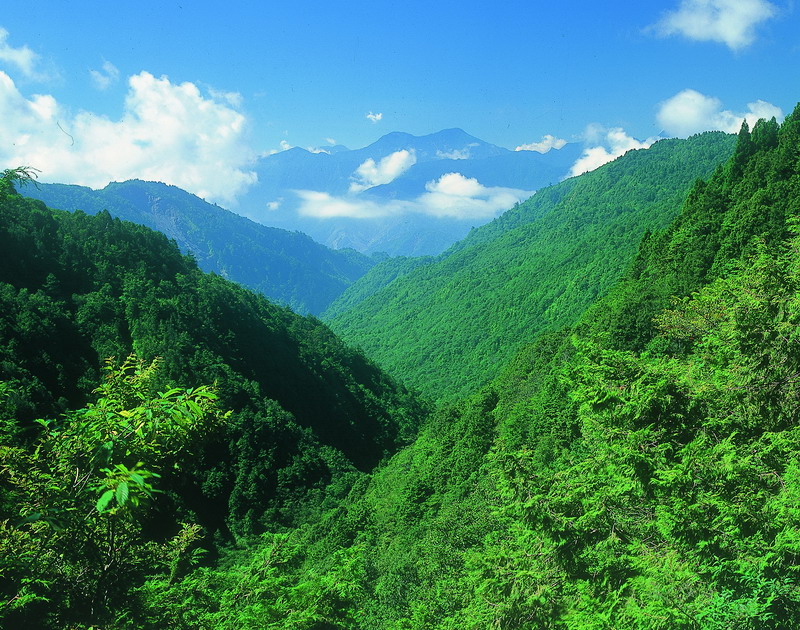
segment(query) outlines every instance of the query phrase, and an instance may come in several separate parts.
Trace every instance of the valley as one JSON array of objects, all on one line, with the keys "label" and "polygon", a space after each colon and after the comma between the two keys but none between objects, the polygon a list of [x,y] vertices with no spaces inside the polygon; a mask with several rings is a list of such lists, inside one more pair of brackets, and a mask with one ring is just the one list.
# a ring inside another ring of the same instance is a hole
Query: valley
[{"label": "valley", "polygon": [[[799,439],[797,424],[797,201],[800,197],[800,108],[782,122],[763,120],[735,136],[717,132],[664,141],[539,191],[436,256],[375,258],[324,248],[296,233],[274,233],[163,185],[127,182],[96,193],[72,186],[36,186],[26,171],[5,170],[0,197],[2,482],[0,486],[3,622],[11,627],[217,628],[236,627],[316,628],[593,627],[600,617],[613,627],[785,627],[800,605],[792,577],[796,554]],[[219,216],[252,235],[239,246],[269,253],[292,240],[319,254],[298,256],[310,272],[343,278],[346,261],[360,265],[321,316],[303,316],[202,267],[198,249],[221,266]],[[166,235],[120,218],[144,222],[135,201],[143,196],[154,209],[176,209],[150,218]],[[64,201],[58,211],[16,191]],[[186,202],[206,211],[178,212]]]}]

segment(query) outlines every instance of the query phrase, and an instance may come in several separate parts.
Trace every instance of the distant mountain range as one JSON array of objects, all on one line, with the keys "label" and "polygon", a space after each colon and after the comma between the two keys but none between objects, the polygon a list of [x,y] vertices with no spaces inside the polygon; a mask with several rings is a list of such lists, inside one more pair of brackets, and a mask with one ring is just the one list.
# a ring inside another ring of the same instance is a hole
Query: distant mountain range
[{"label": "distant mountain range", "polygon": [[354,150],[339,145],[323,147],[312,151],[297,147],[263,157],[255,164],[259,182],[240,198],[237,211],[267,225],[300,231],[333,248],[351,247],[366,253],[385,252],[391,255],[435,255],[465,236],[471,228],[487,222],[542,187],[558,182],[565,177],[582,152],[581,144],[569,144],[543,154],[533,151],[512,151],[483,141],[459,129],[449,129],[421,137],[399,132],[389,133],[365,148]]},{"label": "distant mountain range", "polygon": [[76,185],[44,184],[22,188],[22,192],[27,196],[41,200],[51,207],[69,211],[81,210],[91,215],[107,209],[113,216],[158,230],[175,240],[184,253],[192,253],[203,271],[212,271],[261,293],[276,302],[290,306],[299,313],[318,314],[377,261],[351,249],[333,250],[318,243],[305,234],[265,226],[205,201],[179,188],[159,183],[132,180],[120,183],[111,183],[100,191]]}]

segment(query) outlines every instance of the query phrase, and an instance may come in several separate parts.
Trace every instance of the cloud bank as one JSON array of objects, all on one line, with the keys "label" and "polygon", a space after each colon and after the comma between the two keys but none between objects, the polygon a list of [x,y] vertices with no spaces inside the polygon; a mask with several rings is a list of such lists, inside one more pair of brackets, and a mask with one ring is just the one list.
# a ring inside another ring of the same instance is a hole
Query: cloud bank
[{"label": "cloud bank", "polygon": [[245,141],[246,118],[227,103],[203,94],[193,82],[174,84],[166,77],[157,78],[145,71],[130,77],[121,117],[117,121],[85,111],[73,113],[60,105],[52,95],[23,96],[7,73],[0,72],[0,161],[3,167],[29,165],[39,169],[43,180],[75,183],[100,188],[109,182],[135,178],[161,181],[178,186],[210,200],[233,204],[237,195],[257,180],[256,173],[247,169],[253,157]]},{"label": "cloud bank", "polygon": [[532,143],[524,144],[516,147],[514,151],[535,151],[543,154],[553,149],[559,150],[568,143],[565,139],[558,138],[550,134],[547,134],[543,136],[541,141]]},{"label": "cloud bank", "polygon": [[377,113],[377,114],[370,111],[370,112],[366,114],[366,118],[372,122],[372,123],[376,123],[382,120],[383,114],[381,113]]},{"label": "cloud bank", "polygon": [[416,163],[416,156],[413,149],[409,150],[404,149],[383,157],[377,165],[372,158],[367,159],[358,167],[351,177],[352,181],[349,189],[351,193],[357,193],[378,185],[388,184],[405,172]]},{"label": "cloud bank", "polygon": [[718,98],[705,95],[691,89],[686,89],[660,104],[656,118],[666,134],[682,137],[709,130],[716,130],[732,133],[738,132],[744,119],[751,128],[759,118],[771,119],[774,115],[779,121],[784,117],[781,109],[761,99],[747,104],[747,111],[738,113],[724,109],[722,103]]},{"label": "cloud bank", "polygon": [[725,44],[733,50],[739,50],[752,44],[755,40],[755,32],[757,25],[777,15],[777,7],[765,0],[682,0],[678,9],[668,13],[654,26],[654,30],[662,36],[680,35],[696,41],[711,41]]},{"label": "cloud bank", "polygon": [[301,200],[299,213],[304,216],[320,218],[346,217],[363,219],[384,217],[409,213],[416,213],[443,218],[466,219],[485,219],[493,217],[532,195],[534,192],[507,188],[482,186],[475,178],[468,178],[456,172],[443,175],[438,179],[427,182],[425,192],[412,200],[400,200],[380,201],[355,194],[343,197],[338,197],[322,192],[305,190],[295,191]]}]

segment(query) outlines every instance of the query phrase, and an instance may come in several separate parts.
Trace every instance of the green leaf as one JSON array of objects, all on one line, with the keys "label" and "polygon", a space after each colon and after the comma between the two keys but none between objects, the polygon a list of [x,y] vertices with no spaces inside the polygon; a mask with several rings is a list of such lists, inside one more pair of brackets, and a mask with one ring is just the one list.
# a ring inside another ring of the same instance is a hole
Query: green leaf
[{"label": "green leaf", "polygon": [[117,486],[116,491],[116,497],[117,503],[122,507],[128,499],[129,495],[128,483],[123,481]]},{"label": "green leaf", "polygon": [[102,494],[97,501],[96,506],[97,511],[102,513],[106,508],[114,495],[114,491],[109,489]]}]

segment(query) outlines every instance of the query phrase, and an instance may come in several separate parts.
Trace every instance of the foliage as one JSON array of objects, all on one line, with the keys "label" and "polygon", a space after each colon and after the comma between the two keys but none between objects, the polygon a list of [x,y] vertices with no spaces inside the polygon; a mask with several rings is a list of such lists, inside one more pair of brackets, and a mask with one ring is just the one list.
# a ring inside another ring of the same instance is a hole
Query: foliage
[{"label": "foliage", "polygon": [[413,437],[425,408],[358,352],[349,349],[317,319],[299,316],[218,276],[203,273],[160,233],[114,219],[105,211],[95,216],[49,210],[38,202],[15,195],[0,196],[0,377],[13,388],[2,430],[14,443],[32,443],[40,427],[32,421],[86,406],[103,357],[136,354],[146,360],[162,357],[156,385],[165,390],[168,383],[215,382],[221,406],[234,411],[226,431],[189,463],[194,470],[181,489],[181,510],[194,513],[203,525],[223,538],[253,536],[277,523],[290,523],[327,484],[352,478]]},{"label": "foliage", "polygon": [[[605,294],[622,275],[643,233],[663,228],[674,217],[694,180],[710,173],[732,151],[735,138],[721,133],[708,133],[685,140],[663,140],[645,151],[635,151],[582,177],[572,178],[540,192],[494,221],[473,231],[469,236],[436,259],[394,279],[386,273],[386,264],[377,266],[351,287],[329,311],[331,327],[347,341],[359,346],[394,375],[432,397],[448,400],[466,396],[493,378],[521,347],[532,342],[539,333],[573,324],[589,304]],[[379,292],[371,288],[377,276],[388,282]],[[350,302],[350,310],[340,310]]]},{"label": "foliage", "polygon": [[176,187],[160,183],[134,180],[120,183],[113,182],[99,191],[76,185],[46,184],[24,191],[27,196],[44,201],[48,206],[65,210],[80,210],[93,215],[108,209],[113,216],[158,230],[175,240],[183,252],[194,257],[201,269],[221,275],[264,295],[274,302],[288,305],[301,314],[320,313],[339,295],[375,263],[371,258],[350,249],[332,250],[314,241],[304,234],[262,225],[198,198]]},{"label": "foliage", "polygon": [[74,623],[104,623],[114,618],[128,588],[163,563],[165,554],[174,573],[200,535],[199,527],[171,522],[159,537],[167,542],[157,542],[144,529],[162,490],[159,486],[165,478],[182,474],[192,453],[224,426],[226,416],[216,409],[216,394],[208,387],[153,392],[157,361],[147,365],[131,356],[118,367],[109,362],[105,382],[96,391],[98,400],[57,420],[41,420],[44,430],[31,451],[7,444],[0,447],[1,494],[0,533],[2,589],[0,616],[9,627],[60,627]]},{"label": "foliage", "polygon": [[7,194],[16,192],[15,184],[19,186],[24,187],[31,183],[37,186],[36,179],[38,175],[38,170],[29,166],[15,167],[17,168],[4,169],[0,175],[0,194]]},{"label": "foliage", "polygon": [[[5,424],[15,443],[4,462],[0,507],[20,506],[35,519],[4,523],[0,552],[33,549],[33,553],[3,554],[15,590],[7,592],[6,616],[20,611],[54,626],[98,622],[117,628],[326,628],[415,629],[618,628],[788,628],[800,617],[800,422],[800,216],[800,108],[781,125],[767,120],[741,132],[730,160],[693,188],[670,225],[645,234],[615,284],[582,315],[533,337],[481,388],[481,375],[466,386],[471,395],[428,414],[413,442],[366,473],[357,473],[334,447],[344,424],[302,432],[292,451],[273,439],[298,416],[286,410],[307,392],[301,371],[275,375],[287,406],[266,404],[230,414],[231,442],[222,455],[189,441],[200,464],[188,466],[157,433],[140,444],[135,438],[111,449],[81,450],[97,467],[94,483],[83,486],[83,509],[70,517],[88,519],[107,540],[107,522],[128,523],[114,535],[135,541],[121,551],[131,578],[125,596],[112,579],[97,601],[117,603],[114,615],[84,609],[74,602],[94,601],[80,590],[109,547],[74,536],[63,549],[77,549],[73,557],[40,543],[62,510],[45,488],[24,485],[31,476],[71,484],[76,477],[48,475],[43,444],[64,426],[51,423],[33,449],[25,447],[26,432]],[[226,298],[214,303],[221,318],[238,322],[225,333],[245,362],[280,344],[257,345],[270,332],[240,314],[268,307],[221,284],[192,285],[182,276],[150,286],[145,275],[124,286],[124,311],[158,306],[154,314],[125,320],[137,348],[160,347],[137,329],[154,330],[172,317],[182,325],[167,329],[173,353],[161,365],[208,365],[215,356],[210,334],[203,354],[193,359],[189,333],[205,323],[170,309],[169,283],[211,287]],[[70,328],[43,267],[39,284],[6,291],[14,325],[34,343],[43,333],[31,320]],[[192,565],[204,539],[190,508],[198,495],[226,515],[239,545],[217,546],[202,565]],[[404,274],[405,263],[383,266],[393,292],[407,297],[408,280],[483,253],[477,245],[454,248],[448,256]],[[317,347],[337,347],[338,340],[316,321],[296,319],[293,350],[314,367]],[[413,407],[375,390],[364,397],[367,418],[394,402],[393,427],[413,426]],[[166,537],[144,536],[135,518],[164,519],[155,506],[168,498],[176,508]],[[20,363],[0,409],[17,409],[13,391],[22,382],[31,401],[38,391],[32,363]],[[502,258],[522,219],[522,207],[506,220],[516,226],[486,239]],[[220,379],[218,396],[237,410],[251,403],[228,380]],[[360,384],[364,368],[355,358],[338,364]],[[35,241],[54,238],[46,218],[29,231]],[[563,187],[571,193],[596,181],[590,177]],[[187,292],[179,294],[190,311],[203,313]],[[113,303],[93,294],[97,306],[113,310]],[[397,349],[415,353],[415,337]],[[60,612],[80,609],[84,616],[64,617]],[[507,282],[520,301],[525,291]],[[320,360],[335,367],[335,353]]]}]

